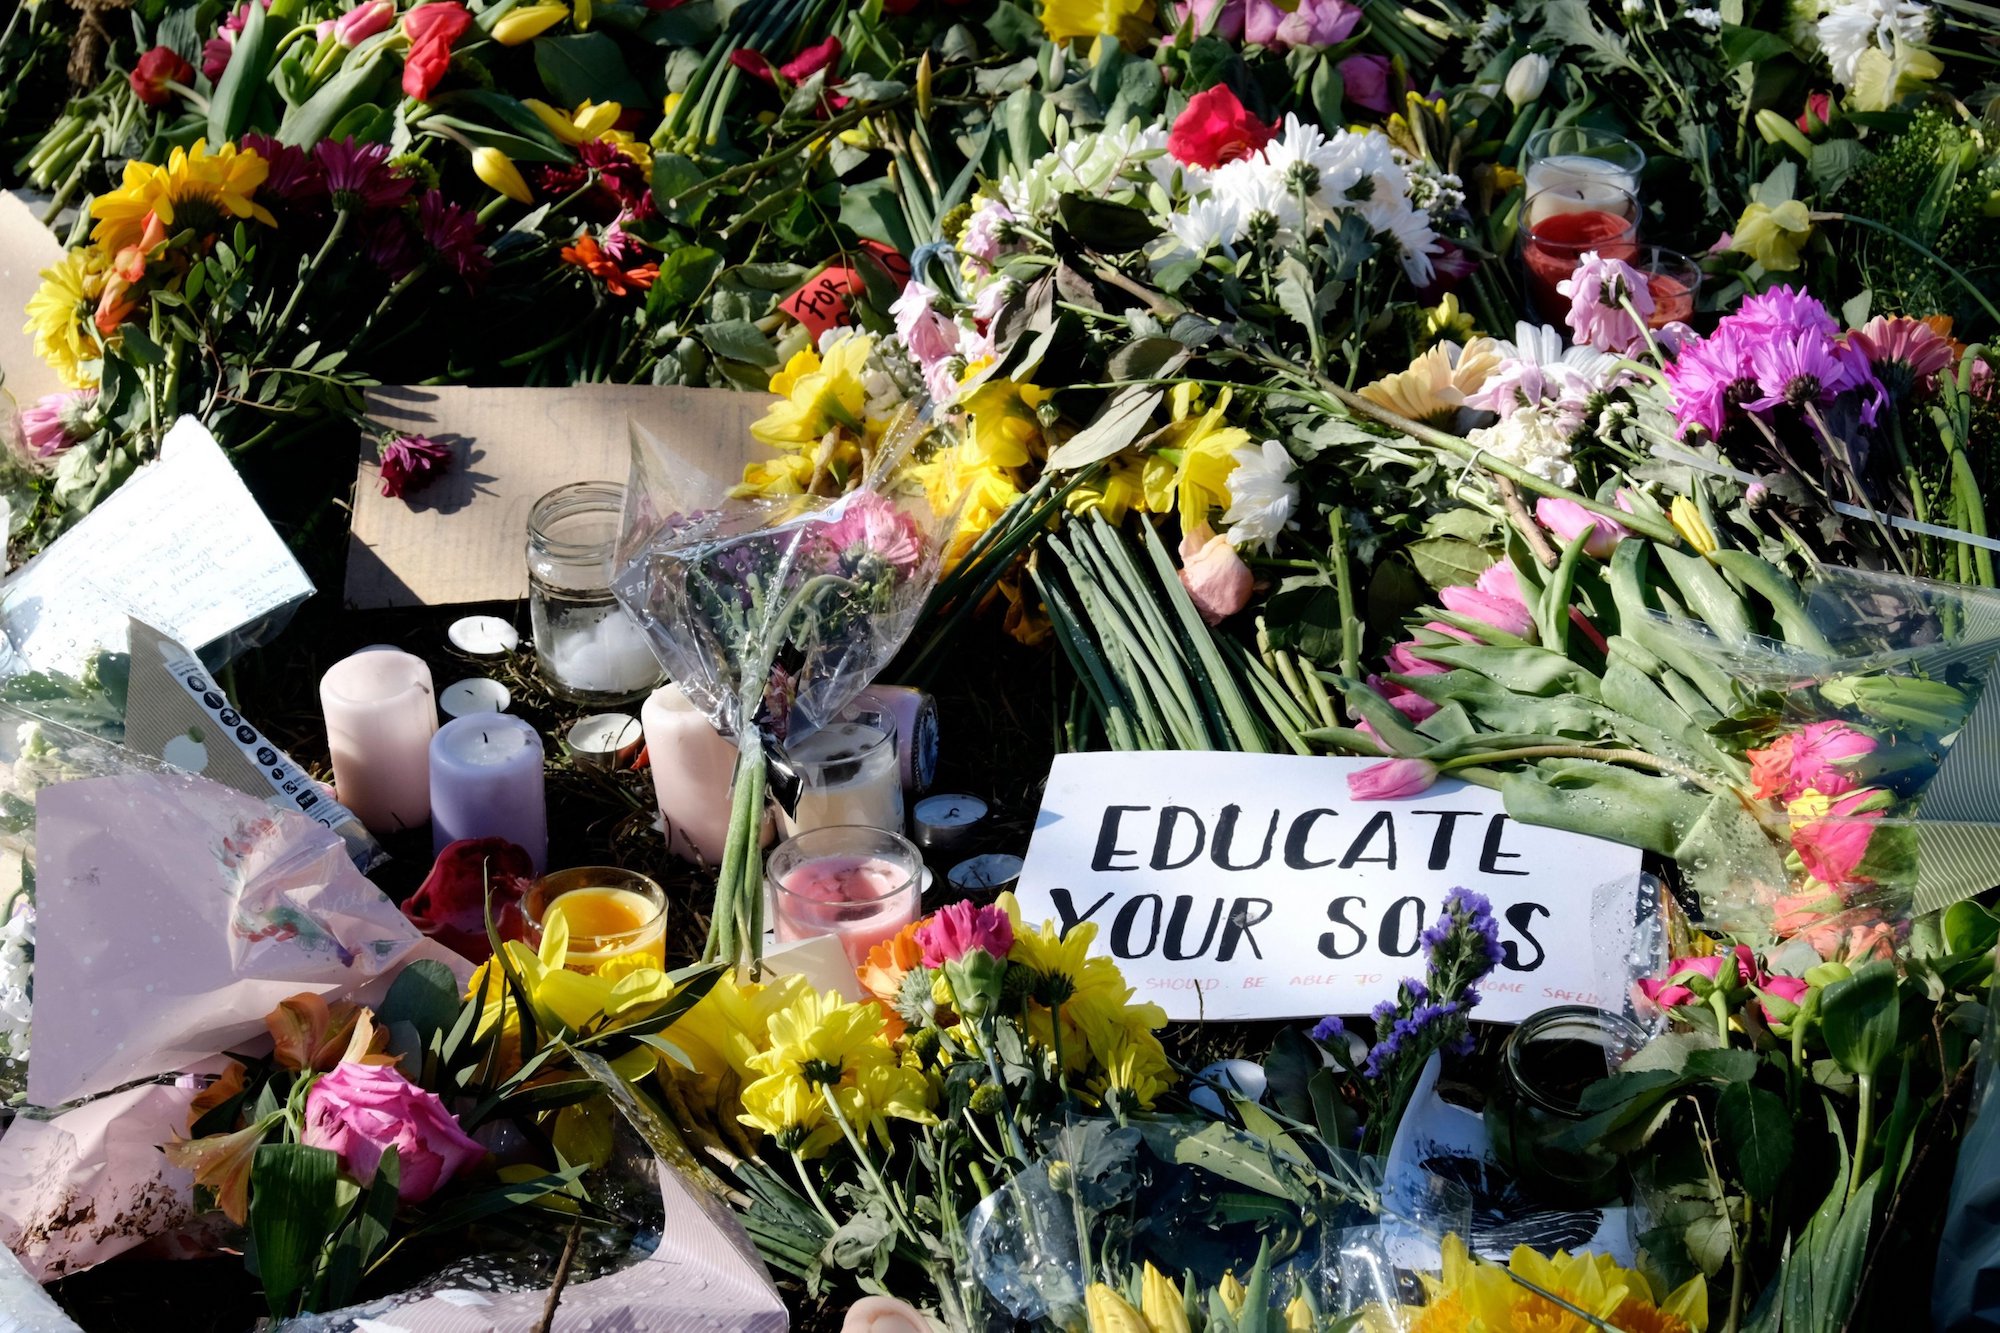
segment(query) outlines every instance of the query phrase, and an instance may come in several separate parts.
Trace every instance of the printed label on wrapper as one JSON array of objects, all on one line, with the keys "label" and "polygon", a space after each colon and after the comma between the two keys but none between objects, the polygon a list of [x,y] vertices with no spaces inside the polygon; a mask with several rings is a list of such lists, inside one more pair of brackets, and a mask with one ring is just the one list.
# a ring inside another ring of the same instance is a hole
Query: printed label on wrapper
[{"label": "printed label on wrapper", "polygon": [[1516,823],[1496,793],[1447,778],[1415,798],[1362,802],[1348,796],[1346,776],[1379,760],[1217,753],[1087,753],[1056,758],[1017,891],[1025,919],[1097,925],[1092,951],[1116,960],[1140,1001],[1156,1001],[1173,1021],[1298,1018],[1365,1013],[1425,967],[1419,938],[1453,886],[1479,892],[1491,900],[1505,958],[1480,987],[1479,1019],[1512,1023],[1558,1003],[1623,1009],[1636,921],[1641,912],[1639,850],[1570,832]]}]

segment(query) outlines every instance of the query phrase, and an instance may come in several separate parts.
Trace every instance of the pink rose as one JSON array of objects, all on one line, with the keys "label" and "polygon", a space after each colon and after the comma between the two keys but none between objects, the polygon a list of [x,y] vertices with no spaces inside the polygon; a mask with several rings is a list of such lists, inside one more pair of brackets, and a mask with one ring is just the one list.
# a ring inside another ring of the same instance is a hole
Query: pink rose
[{"label": "pink rose", "polygon": [[1637,983],[1642,994],[1663,1009],[1670,1009],[1693,1002],[1697,997],[1688,982],[1696,977],[1715,983],[1722,975],[1725,962],[1735,963],[1735,982],[1756,984],[1763,979],[1754,954],[1747,946],[1737,945],[1732,952],[1675,960],[1662,979],[1644,979]]},{"label": "pink rose", "polygon": [[1390,96],[1391,63],[1387,57],[1374,54],[1355,54],[1342,59],[1337,67],[1343,81],[1344,94],[1347,100],[1362,109],[1387,115],[1395,108]]},{"label": "pink rose", "polygon": [[1608,559],[1618,543],[1631,534],[1630,530],[1617,521],[1594,513],[1572,499],[1542,498],[1536,504],[1534,517],[1566,544],[1572,541],[1587,528],[1592,529],[1583,551],[1594,559]]},{"label": "pink rose", "polygon": [[1005,959],[1013,943],[1013,923],[1002,909],[993,906],[979,907],[966,901],[943,908],[917,929],[915,938],[922,950],[924,966],[936,969],[960,959],[974,950],[981,950],[997,959]]},{"label": "pink rose", "polygon": [[1883,810],[1863,808],[1877,796],[1873,789],[1851,793],[1835,801],[1824,818],[1812,821],[1793,831],[1792,844],[1809,874],[1826,884],[1837,886],[1867,882],[1858,876],[1858,869],[1867,852],[1876,822],[1882,817]]},{"label": "pink rose", "polygon": [[1275,135],[1275,129],[1250,113],[1227,84],[1219,84],[1194,95],[1170,128],[1167,147],[1171,157],[1185,165],[1213,168],[1230,161],[1246,159],[1263,149]]},{"label": "pink rose", "polygon": [[1801,133],[1812,135],[1824,129],[1830,124],[1832,104],[1830,94],[1823,92],[1812,92],[1806,99],[1805,109],[1795,121]]},{"label": "pink rose", "polygon": [[1226,538],[1215,534],[1207,523],[1200,523],[1185,534],[1179,548],[1183,563],[1179,578],[1206,624],[1215,625],[1247,605],[1252,592],[1253,578],[1251,571]]},{"label": "pink rose", "polygon": [[1384,761],[1347,775],[1350,797],[1360,801],[1398,799],[1420,794],[1433,785],[1438,776],[1437,765],[1421,758],[1399,758]]},{"label": "pink rose", "polygon": [[1760,799],[1776,798],[1788,804],[1810,789],[1831,797],[1844,794],[1856,787],[1856,779],[1842,766],[1845,761],[1859,758],[1875,751],[1876,739],[1840,721],[1823,721],[1782,736],[1767,747],[1747,752],[1752,765],[1751,794]]},{"label": "pink rose", "polygon": [[856,491],[848,496],[838,518],[831,523],[825,535],[826,539],[836,550],[844,552],[856,546],[863,546],[894,567],[904,570],[913,567],[921,560],[923,549],[922,537],[914,522],[893,503],[873,491]]},{"label": "pink rose", "polygon": [[[1799,1005],[1812,987],[1802,978],[1780,975],[1771,975],[1763,978],[1757,987],[1763,994],[1793,1005]],[[1760,999],[1759,1008],[1766,1022],[1773,1023],[1784,1021],[1775,1014],[1770,1006],[1764,999]]]},{"label": "pink rose", "polygon": [[436,1095],[409,1082],[392,1067],[345,1062],[314,1082],[307,1096],[302,1143],[336,1152],[344,1169],[364,1185],[372,1180],[383,1152],[392,1145],[398,1150],[398,1196],[405,1204],[424,1201],[460,1172],[484,1158],[486,1149],[469,1137]]}]

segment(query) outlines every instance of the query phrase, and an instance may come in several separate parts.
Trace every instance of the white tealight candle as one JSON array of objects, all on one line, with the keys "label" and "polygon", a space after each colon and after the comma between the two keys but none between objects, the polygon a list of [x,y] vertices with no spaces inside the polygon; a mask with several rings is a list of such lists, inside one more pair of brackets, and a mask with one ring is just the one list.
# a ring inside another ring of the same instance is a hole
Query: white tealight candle
[{"label": "white tealight candle", "polygon": [[511,692],[499,681],[488,678],[467,678],[449,686],[439,694],[439,706],[448,717],[457,718],[477,713],[494,713],[506,711],[511,702]]},{"label": "white tealight candle", "polygon": [[509,621],[493,616],[469,616],[455,621],[447,631],[450,642],[461,651],[475,657],[490,657],[503,655],[519,648],[520,634]]},{"label": "white tealight candle", "polygon": [[583,717],[569,729],[565,737],[566,746],[575,761],[581,766],[607,768],[620,767],[634,756],[642,739],[641,724],[637,718],[621,713],[605,713]]},{"label": "white tealight candle", "polygon": [[925,850],[942,852],[956,850],[969,842],[979,823],[986,818],[989,808],[985,801],[973,795],[952,793],[933,795],[917,802],[912,813],[914,841]]}]

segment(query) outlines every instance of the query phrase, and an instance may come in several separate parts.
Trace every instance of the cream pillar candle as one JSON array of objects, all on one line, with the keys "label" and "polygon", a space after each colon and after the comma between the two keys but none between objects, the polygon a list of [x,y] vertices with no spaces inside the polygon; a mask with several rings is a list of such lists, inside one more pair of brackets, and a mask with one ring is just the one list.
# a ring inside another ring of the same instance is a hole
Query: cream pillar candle
[{"label": "cream pillar candle", "polygon": [[428,745],[438,726],[432,675],[422,659],[393,649],[376,648],[362,651],[335,664],[322,678],[320,690],[334,773],[337,799],[378,835],[421,826],[430,820]]},{"label": "cream pillar candle", "polygon": [[720,864],[730,815],[732,782],[738,752],[687,699],[679,686],[670,684],[653,691],[641,708],[641,721],[656,794],[672,855],[716,866]]}]

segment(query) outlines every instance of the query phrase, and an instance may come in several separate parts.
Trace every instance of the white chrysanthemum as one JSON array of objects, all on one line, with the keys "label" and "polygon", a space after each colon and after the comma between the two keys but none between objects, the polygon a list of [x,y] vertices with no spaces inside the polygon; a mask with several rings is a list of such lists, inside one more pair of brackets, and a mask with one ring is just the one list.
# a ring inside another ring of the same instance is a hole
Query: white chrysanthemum
[{"label": "white chrysanthemum", "polygon": [[1576,425],[1563,414],[1546,412],[1536,407],[1523,407],[1504,416],[1496,425],[1474,429],[1466,437],[1469,443],[1498,459],[1511,463],[1537,476],[1563,486],[1573,485],[1577,474],[1570,461],[1569,439]]},{"label": "white chrysanthemum", "polygon": [[1467,405],[1505,415],[1522,407],[1538,405],[1555,408],[1566,418],[1581,413],[1588,398],[1607,387],[1619,374],[1619,358],[1589,346],[1571,346],[1560,329],[1518,321],[1513,341],[1495,340],[1495,349],[1503,359],[1476,392],[1468,396]]},{"label": "white chrysanthemum", "polygon": [[1176,188],[1189,195],[1199,194],[1207,189],[1210,171],[1202,166],[1182,163],[1173,157],[1167,148],[1170,131],[1166,124],[1152,124],[1141,130],[1138,137],[1138,148],[1135,154],[1155,181],[1171,194]]},{"label": "white chrysanthemum", "polygon": [[1816,25],[1816,34],[1837,82],[1845,88],[1854,82],[1860,61],[1867,50],[1872,46],[1893,54],[1899,40],[1906,46],[1920,45],[1928,35],[1931,10],[1913,0],[1842,0],[1830,7]]},{"label": "white chrysanthemum", "polygon": [[1722,23],[1722,16],[1717,9],[1698,8],[1688,8],[1685,12],[1687,18],[1698,26],[1711,32],[1718,31]]},{"label": "white chrysanthemum", "polygon": [[1433,258],[1442,248],[1428,213],[1413,206],[1405,196],[1385,194],[1381,199],[1373,198],[1356,206],[1376,233],[1389,237],[1398,249],[1405,272],[1412,282],[1420,286],[1429,285],[1434,275]]},{"label": "white chrysanthemum", "polygon": [[1299,489],[1290,479],[1297,465],[1279,441],[1267,440],[1260,446],[1246,446],[1233,451],[1231,455],[1236,464],[1226,482],[1231,501],[1223,517],[1228,526],[1227,539],[1236,547],[1255,545],[1268,552],[1289,523],[1299,501]]},{"label": "white chrysanthemum", "polygon": [[1232,246],[1242,227],[1241,213],[1233,200],[1216,194],[1212,194],[1189,202],[1185,210],[1175,214],[1169,219],[1168,228],[1188,254],[1199,256],[1218,246]]},{"label": "white chrysanthemum", "polygon": [[1304,211],[1299,196],[1289,188],[1282,174],[1260,159],[1245,159],[1226,163],[1213,172],[1210,181],[1210,197],[1226,200],[1235,210],[1239,224],[1235,240],[1251,235],[1260,239],[1285,238],[1298,234]]}]

